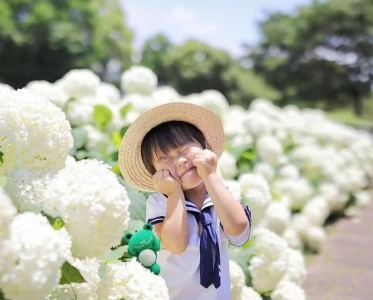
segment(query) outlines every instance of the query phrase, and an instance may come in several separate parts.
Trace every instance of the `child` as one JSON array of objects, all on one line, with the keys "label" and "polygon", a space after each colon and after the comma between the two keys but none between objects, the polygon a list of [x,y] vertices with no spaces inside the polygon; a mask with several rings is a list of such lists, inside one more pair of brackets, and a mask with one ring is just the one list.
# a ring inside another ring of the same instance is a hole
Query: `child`
[{"label": "child", "polygon": [[119,153],[119,163],[122,175],[129,184],[140,190],[153,191],[147,200],[146,211],[147,221],[154,225],[155,232],[161,241],[162,247],[158,254],[158,262],[161,267],[161,276],[165,279],[171,299],[184,300],[230,300],[230,286],[228,241],[237,246],[241,246],[249,239],[251,218],[250,211],[240,203],[240,197],[232,195],[217,174],[217,162],[224,149],[225,139],[223,128],[219,117],[209,110],[200,106],[181,102],[177,102],[158,106],[146,112],[134,121],[123,138]]}]

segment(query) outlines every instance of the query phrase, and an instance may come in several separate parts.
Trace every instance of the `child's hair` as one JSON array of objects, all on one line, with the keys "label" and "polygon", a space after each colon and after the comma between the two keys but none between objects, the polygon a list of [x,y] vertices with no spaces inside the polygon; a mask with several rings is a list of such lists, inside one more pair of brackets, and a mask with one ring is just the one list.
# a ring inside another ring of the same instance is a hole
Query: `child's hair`
[{"label": "child's hair", "polygon": [[162,153],[167,153],[173,149],[184,145],[189,142],[199,142],[203,148],[207,148],[206,140],[201,131],[195,126],[189,123],[181,121],[170,121],[161,124],[151,129],[145,136],[141,145],[141,156],[147,170],[152,174],[156,173],[152,160],[153,150],[156,155],[160,155]]}]

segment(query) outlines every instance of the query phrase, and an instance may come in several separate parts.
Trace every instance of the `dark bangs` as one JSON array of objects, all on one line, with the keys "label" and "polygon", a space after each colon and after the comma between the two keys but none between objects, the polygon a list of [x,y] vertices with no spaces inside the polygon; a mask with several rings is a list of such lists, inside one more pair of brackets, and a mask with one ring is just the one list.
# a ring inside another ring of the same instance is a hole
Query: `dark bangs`
[{"label": "dark bangs", "polygon": [[158,157],[162,153],[167,153],[173,149],[185,145],[186,143],[198,141],[204,149],[206,147],[206,142],[205,138],[199,129],[193,125],[189,123],[181,121],[169,121],[161,124],[151,129],[144,137],[141,147],[141,154],[144,164],[148,171],[153,175],[156,171],[152,162],[152,156],[153,150]]}]

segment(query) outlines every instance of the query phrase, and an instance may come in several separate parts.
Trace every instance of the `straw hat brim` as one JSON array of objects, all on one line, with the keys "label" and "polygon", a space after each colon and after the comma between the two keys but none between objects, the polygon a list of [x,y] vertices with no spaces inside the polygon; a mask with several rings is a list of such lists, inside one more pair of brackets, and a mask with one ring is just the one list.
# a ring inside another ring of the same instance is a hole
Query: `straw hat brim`
[{"label": "straw hat brim", "polygon": [[170,121],[182,121],[187,122],[197,127],[203,134],[210,148],[219,158],[224,151],[225,139],[225,135],[220,117],[210,110],[201,106],[182,102],[174,102],[157,106],[140,115],[130,126],[123,137],[119,151],[118,161],[121,173],[126,182],[136,189],[144,191],[154,191],[152,180],[152,174],[149,173],[144,164],[141,157],[141,144],[147,132],[158,125]]}]

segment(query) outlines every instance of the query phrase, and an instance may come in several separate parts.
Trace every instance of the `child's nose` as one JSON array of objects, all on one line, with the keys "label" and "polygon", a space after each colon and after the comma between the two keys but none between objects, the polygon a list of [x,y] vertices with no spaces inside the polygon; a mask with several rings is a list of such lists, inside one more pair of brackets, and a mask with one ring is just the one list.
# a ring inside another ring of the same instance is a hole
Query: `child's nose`
[{"label": "child's nose", "polygon": [[179,167],[183,165],[187,162],[187,158],[181,155],[180,155],[177,160],[177,167]]}]

